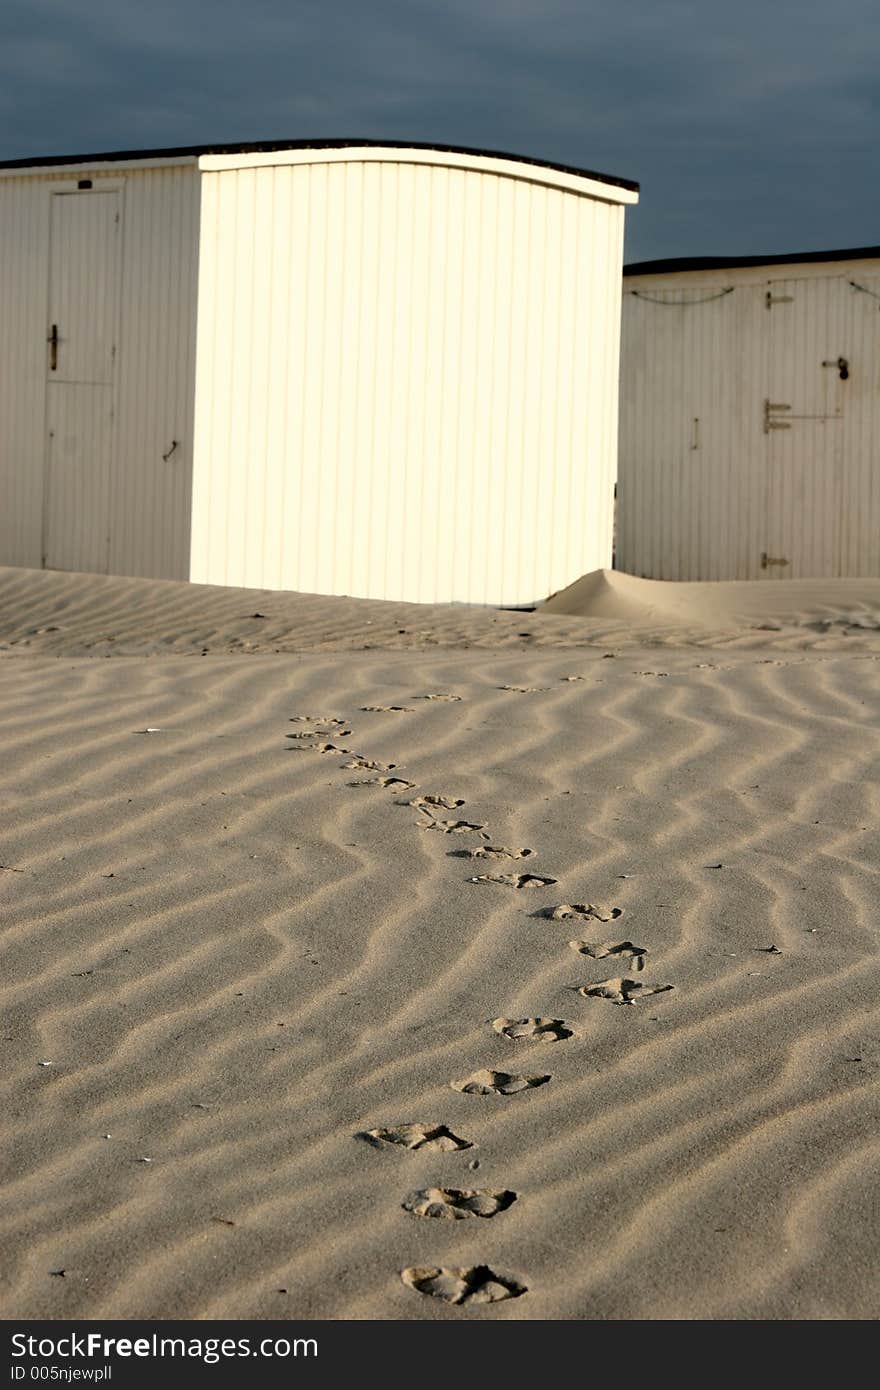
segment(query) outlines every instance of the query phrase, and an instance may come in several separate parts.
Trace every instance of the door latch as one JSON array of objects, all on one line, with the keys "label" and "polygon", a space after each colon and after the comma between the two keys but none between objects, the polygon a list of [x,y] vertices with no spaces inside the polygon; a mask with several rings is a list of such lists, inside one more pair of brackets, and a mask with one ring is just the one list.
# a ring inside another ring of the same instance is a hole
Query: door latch
[{"label": "door latch", "polygon": [[786,557],[772,557],[766,551],[761,553],[761,568],[766,570],[767,568],[776,566],[781,567],[787,566],[790,562]]},{"label": "door latch", "polygon": [[51,332],[47,340],[50,345],[50,370],[54,371],[57,370],[57,357],[59,338],[57,324],[52,324],[51,328]]},{"label": "door latch", "polygon": [[826,360],[822,362],[823,368],[836,368],[839,373],[839,378],[844,381],[848,379],[849,375],[849,367],[848,360],[842,356],[835,360]]}]

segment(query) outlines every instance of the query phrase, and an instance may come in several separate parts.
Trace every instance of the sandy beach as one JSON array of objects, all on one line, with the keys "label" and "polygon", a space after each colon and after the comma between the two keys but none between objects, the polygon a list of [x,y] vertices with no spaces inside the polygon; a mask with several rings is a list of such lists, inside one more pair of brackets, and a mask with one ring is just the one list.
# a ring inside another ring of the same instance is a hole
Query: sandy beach
[{"label": "sandy beach", "polygon": [[880,729],[880,580],[667,585],[600,572],[533,611],[433,607],[152,581],[0,569],[0,900],[3,1032],[0,1314],[5,1318],[654,1319],[846,1319],[878,1316]]}]

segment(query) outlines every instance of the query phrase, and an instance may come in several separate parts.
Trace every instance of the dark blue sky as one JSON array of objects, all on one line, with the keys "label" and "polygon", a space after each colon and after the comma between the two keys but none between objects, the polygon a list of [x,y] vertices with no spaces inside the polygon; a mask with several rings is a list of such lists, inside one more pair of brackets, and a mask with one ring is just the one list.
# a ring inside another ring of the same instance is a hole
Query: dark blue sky
[{"label": "dark blue sky", "polygon": [[642,204],[628,213],[627,258],[795,251],[880,243],[880,179],[876,176],[880,123],[880,6],[876,0],[739,0],[737,6],[706,0],[265,0],[6,0],[0,11],[0,157],[264,139],[359,136],[469,145],[547,158],[639,180]]}]

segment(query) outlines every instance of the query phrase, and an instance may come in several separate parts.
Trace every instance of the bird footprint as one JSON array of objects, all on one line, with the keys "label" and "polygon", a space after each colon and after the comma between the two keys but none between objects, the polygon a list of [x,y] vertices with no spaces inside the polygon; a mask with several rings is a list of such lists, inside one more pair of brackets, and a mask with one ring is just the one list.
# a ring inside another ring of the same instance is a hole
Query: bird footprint
[{"label": "bird footprint", "polygon": [[416,784],[401,778],[393,776],[377,777],[354,780],[347,784],[350,786],[378,785],[384,788],[393,788],[401,791],[414,788]]},{"label": "bird footprint", "polygon": [[395,705],[390,705],[386,706],[365,706],[359,708],[364,712],[416,712],[410,707],[401,706]]},{"label": "bird footprint", "polygon": [[565,903],[547,910],[542,914],[554,920],[562,920],[572,917],[592,918],[599,921],[604,922],[618,919],[623,913],[623,909],[616,907],[609,908],[588,903],[572,904]]},{"label": "bird footprint", "polygon": [[436,1125],[413,1123],[383,1128],[377,1128],[362,1132],[361,1136],[379,1148],[385,1143],[400,1146],[412,1151],[424,1149],[438,1151],[457,1151],[473,1147],[472,1142],[459,1137],[444,1124]]},{"label": "bird footprint", "polygon": [[648,952],[646,948],[641,948],[628,941],[591,943],[587,941],[575,939],[568,943],[573,950],[595,959],[602,959],[608,957],[629,956],[632,970],[640,972],[644,969],[645,959]]},{"label": "bird footprint", "polygon": [[290,722],[300,722],[312,724],[335,726],[341,727],[345,722],[342,718],[327,716],[299,715],[291,718]]},{"label": "bird footprint", "polygon": [[528,1291],[527,1286],[518,1280],[495,1273],[488,1265],[468,1267],[409,1267],[402,1271],[401,1278],[407,1286],[422,1294],[440,1298],[449,1303],[460,1306],[475,1304],[490,1303],[520,1296]]},{"label": "bird footprint", "polygon": [[473,858],[512,859],[523,859],[532,855],[533,851],[528,848],[510,848],[502,846],[483,845],[475,848],[461,851],[462,855]]},{"label": "bird footprint", "polygon": [[410,1193],[402,1203],[403,1208],[418,1216],[454,1220],[473,1216],[490,1218],[510,1207],[516,1200],[517,1194],[509,1190],[464,1190],[440,1188],[427,1188]]},{"label": "bird footprint", "polygon": [[[291,731],[287,731],[285,735],[288,739],[300,740],[310,739],[322,734],[328,735],[335,731],[328,729],[310,729]],[[347,736],[351,734],[352,729],[341,729],[336,731],[336,736]]]},{"label": "bird footprint", "polygon": [[520,889],[553,885],[557,880],[551,877],[536,875],[528,873],[518,874],[506,874],[502,873],[496,874],[488,873],[482,875],[474,876],[469,880],[473,883],[481,882],[498,883]]},{"label": "bird footprint", "polygon": [[509,1095],[546,1084],[551,1079],[550,1075],[529,1076],[513,1074],[489,1069],[485,1069],[475,1073],[467,1079],[450,1083],[452,1088],[466,1094],[485,1095],[494,1094]]},{"label": "bird footprint", "polygon": [[460,834],[472,832],[485,833],[485,825],[481,823],[472,823],[465,820],[455,820],[451,819],[437,820],[432,820],[418,823],[418,827],[423,830],[437,830],[447,834]]},{"label": "bird footprint", "polygon": [[495,1032],[512,1040],[525,1039],[558,1041],[574,1037],[574,1031],[561,1020],[541,1017],[532,1017],[515,1020],[502,1017],[492,1020],[492,1026]]},{"label": "bird footprint", "polygon": [[615,978],[605,980],[593,985],[585,985],[579,989],[579,993],[585,997],[595,997],[607,999],[618,1005],[633,1005],[640,999],[658,993],[671,990],[675,987],[670,984],[655,986],[648,985],[626,978]]},{"label": "bird footprint", "polygon": [[[377,761],[364,758],[359,756],[355,756],[348,762],[342,765],[343,770],[361,769],[366,770],[389,772],[398,765],[395,764],[385,764]],[[337,751],[349,754],[350,750],[338,749]]]},{"label": "bird footprint", "polygon": [[422,810],[427,814],[432,814],[432,808],[457,809],[466,804],[464,799],[450,797],[443,795],[426,794],[411,800],[408,804],[413,807]]}]

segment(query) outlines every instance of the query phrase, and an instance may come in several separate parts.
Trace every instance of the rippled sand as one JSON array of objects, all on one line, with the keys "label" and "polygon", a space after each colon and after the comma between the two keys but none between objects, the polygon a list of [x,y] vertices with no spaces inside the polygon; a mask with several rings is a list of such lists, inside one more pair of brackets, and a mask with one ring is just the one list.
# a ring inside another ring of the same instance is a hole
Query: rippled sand
[{"label": "rippled sand", "polygon": [[[657,1318],[876,1318],[878,1311],[880,733],[880,583],[779,594],[674,613],[606,575],[575,614],[487,612],[3,570],[0,575],[0,897],[3,1039],[2,1315],[6,1317]],[[457,1306],[422,1291],[424,1270],[488,1267],[518,1296]],[[446,1126],[470,1148],[391,1145],[364,1132],[403,1125]],[[624,977],[645,987],[630,1007],[579,990]],[[534,851],[528,858],[470,857],[479,846]],[[494,1093],[498,1075],[551,1080]],[[647,952],[588,955],[569,942]],[[472,880],[521,873],[552,884]],[[488,1095],[457,1084],[489,1074]],[[586,913],[552,917],[559,905],[582,905]],[[426,794],[454,804],[410,806]]]}]

